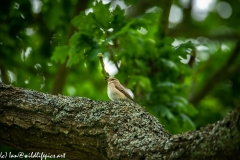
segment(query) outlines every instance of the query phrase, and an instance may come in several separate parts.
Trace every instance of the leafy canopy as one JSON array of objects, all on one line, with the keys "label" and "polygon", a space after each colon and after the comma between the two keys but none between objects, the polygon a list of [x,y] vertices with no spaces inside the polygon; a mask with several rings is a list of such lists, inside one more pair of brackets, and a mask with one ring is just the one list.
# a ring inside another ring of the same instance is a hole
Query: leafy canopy
[{"label": "leafy canopy", "polygon": [[[146,6],[147,11],[137,8],[139,1],[121,1],[125,5],[119,5],[120,1],[113,1],[106,4],[101,1],[47,1],[43,0],[39,12],[33,10],[34,5],[28,1],[14,2],[9,1],[1,5],[0,14],[1,21],[5,23],[0,25],[1,43],[0,51],[1,57],[0,61],[1,79],[4,83],[11,83],[15,85],[51,93],[55,83],[63,81],[64,88],[61,94],[86,97],[97,100],[109,100],[107,96],[106,83],[103,78],[97,54],[102,53],[106,59],[105,64],[108,69],[114,68],[117,72],[115,76],[123,85],[132,90],[136,101],[159,119],[160,123],[164,124],[167,130],[172,133],[178,133],[193,129],[220,119],[234,106],[239,95],[239,76],[236,72],[240,63],[239,57],[234,58],[233,62],[225,67],[225,72],[219,77],[215,78],[209,90],[204,91],[198,102],[190,104],[192,98],[205,88],[211,78],[225,65],[228,58],[232,56],[236,41],[235,37],[240,33],[239,25],[237,22],[240,12],[236,7],[239,2],[228,2],[232,8],[232,14],[229,18],[224,20],[215,11],[209,12],[205,20],[199,21],[190,16],[194,11],[191,6],[186,7],[179,1],[175,1],[167,8],[165,1],[158,3],[153,1],[150,6]],[[184,18],[178,24],[173,24],[166,16],[168,12],[172,12],[171,5],[179,8],[182,12]],[[125,7],[131,5],[139,14],[132,16]],[[220,1],[216,1],[216,7]],[[61,63],[64,69],[59,67]]]}]

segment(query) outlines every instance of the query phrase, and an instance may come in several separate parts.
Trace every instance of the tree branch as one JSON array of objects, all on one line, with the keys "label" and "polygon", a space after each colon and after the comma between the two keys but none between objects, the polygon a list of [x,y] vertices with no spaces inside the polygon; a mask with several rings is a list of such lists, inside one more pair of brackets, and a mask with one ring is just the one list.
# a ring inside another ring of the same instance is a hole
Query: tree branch
[{"label": "tree branch", "polygon": [[97,55],[99,59],[102,69],[102,72],[104,79],[108,79],[110,77],[109,73],[105,70],[105,65],[104,64],[103,57],[102,53],[98,53],[98,55]]},{"label": "tree branch", "polygon": [[154,6],[156,2],[152,0],[141,0],[137,1],[136,5],[132,6],[128,12],[129,12],[128,15],[129,18],[133,18],[138,16],[144,13],[145,13],[146,10]]},{"label": "tree branch", "polygon": [[164,0],[160,6],[163,8],[163,12],[161,16],[160,17],[158,28],[159,35],[157,36],[159,36],[163,39],[168,33],[169,17],[171,7],[172,3],[172,0],[165,0],[165,2]]},{"label": "tree branch", "polygon": [[[68,56],[63,64],[59,64],[56,75],[54,80],[53,87],[51,93],[56,95],[57,94],[62,93],[62,91],[64,87],[65,82],[69,71],[69,67],[68,69],[66,65],[67,63],[69,58]],[[86,8],[88,4],[88,0],[81,0],[83,1],[78,1],[77,5],[76,3],[76,8],[73,17],[79,14],[79,12],[84,11]],[[68,33],[68,37],[69,39],[67,39],[66,44],[68,44],[68,41],[70,38],[73,34],[75,29],[74,26],[71,25]]]},{"label": "tree branch", "polygon": [[239,150],[240,144],[240,107],[233,111],[224,119],[199,130],[172,136],[164,130],[163,126],[159,124],[158,120],[139,106],[132,103],[124,102],[108,102],[96,101],[80,97],[71,97],[59,95],[58,96],[41,93],[31,90],[23,89],[14,87],[0,83],[0,142],[6,145],[12,146],[20,150],[27,151],[43,152],[59,154],[66,153],[67,159],[152,159],[225,159],[230,157],[238,159],[240,156]]},{"label": "tree branch", "polygon": [[194,94],[191,95],[188,101],[194,105],[195,105],[212,89],[217,83],[221,81],[231,73],[229,70],[237,57],[239,56],[240,52],[240,39],[239,39],[236,44],[235,48],[233,52],[230,56],[226,62],[211,78],[207,81],[205,86],[198,92]]},{"label": "tree branch", "polygon": [[9,84],[9,82],[5,67],[2,65],[1,60],[0,61],[0,82],[2,82],[6,84]]}]

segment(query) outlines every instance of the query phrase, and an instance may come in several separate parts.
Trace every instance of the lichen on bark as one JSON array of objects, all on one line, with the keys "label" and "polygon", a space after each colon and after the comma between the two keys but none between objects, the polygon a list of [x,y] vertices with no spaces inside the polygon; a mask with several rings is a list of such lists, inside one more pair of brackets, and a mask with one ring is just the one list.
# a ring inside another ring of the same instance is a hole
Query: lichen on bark
[{"label": "lichen on bark", "polygon": [[61,153],[66,152],[67,159],[152,159],[223,159],[235,157],[240,158],[239,148],[240,150],[240,123],[239,106],[233,111],[223,120],[207,126],[199,130],[191,131],[173,136],[168,133],[155,117],[150,114],[143,108],[135,103],[123,102],[96,101],[87,98],[45,94],[31,90],[23,89],[10,86],[0,83],[0,143],[12,146],[22,151],[41,151],[51,153]]}]

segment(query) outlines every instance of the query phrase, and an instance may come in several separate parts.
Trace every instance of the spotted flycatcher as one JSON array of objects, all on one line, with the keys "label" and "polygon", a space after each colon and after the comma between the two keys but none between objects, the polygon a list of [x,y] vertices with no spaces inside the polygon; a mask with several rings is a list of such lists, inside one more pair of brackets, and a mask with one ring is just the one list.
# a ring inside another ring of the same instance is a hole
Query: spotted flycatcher
[{"label": "spotted flycatcher", "polygon": [[108,80],[107,78],[108,85],[108,89],[107,94],[108,92],[108,96],[112,101],[123,100],[129,101],[131,102],[135,102],[128,92],[126,91],[125,87],[123,87],[120,83],[118,79],[114,78],[109,78]]}]

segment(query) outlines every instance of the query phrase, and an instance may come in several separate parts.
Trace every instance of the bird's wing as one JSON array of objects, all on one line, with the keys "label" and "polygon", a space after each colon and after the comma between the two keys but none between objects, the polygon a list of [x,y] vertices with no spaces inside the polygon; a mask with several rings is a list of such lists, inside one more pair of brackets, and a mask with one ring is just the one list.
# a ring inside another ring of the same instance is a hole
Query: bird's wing
[{"label": "bird's wing", "polygon": [[133,99],[122,85],[118,84],[115,83],[115,87],[122,93],[127,97],[134,102],[135,102]]}]

